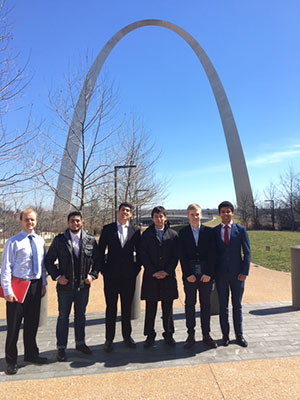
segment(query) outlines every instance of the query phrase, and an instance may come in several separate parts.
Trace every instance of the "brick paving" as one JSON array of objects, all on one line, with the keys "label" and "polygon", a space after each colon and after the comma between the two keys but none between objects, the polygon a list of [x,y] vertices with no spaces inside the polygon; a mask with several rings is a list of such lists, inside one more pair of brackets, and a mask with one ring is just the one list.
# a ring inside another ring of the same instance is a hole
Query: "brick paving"
[{"label": "brick paving", "polygon": [[[156,323],[157,339],[155,348],[143,349],[144,338],[143,333],[144,314],[142,310],[140,319],[133,321],[133,336],[137,343],[137,349],[129,349],[124,346],[120,333],[120,322],[117,323],[117,333],[113,352],[107,355],[103,350],[105,319],[103,313],[92,313],[87,315],[86,341],[93,351],[92,356],[85,356],[74,349],[73,323],[71,323],[67,353],[69,361],[61,363],[56,362],[55,329],[56,317],[49,317],[47,325],[39,329],[38,340],[41,355],[48,357],[48,365],[38,366],[23,362],[23,350],[22,339],[18,343],[19,355],[18,361],[19,369],[18,374],[11,376],[7,376],[3,373],[6,366],[4,355],[4,347],[6,332],[6,321],[0,319],[0,382],[55,378],[60,377],[73,377],[87,375],[103,374],[109,372],[132,371],[136,370],[183,366],[251,360],[259,360],[286,357],[293,357],[300,356],[300,310],[294,310],[289,301],[254,303],[243,304],[244,334],[250,345],[245,349],[235,344],[233,330],[231,324],[231,341],[228,347],[221,346],[216,349],[209,349],[201,342],[200,321],[197,316],[196,344],[192,349],[186,350],[182,347],[186,336],[184,309],[180,306],[174,309],[176,347],[171,348],[162,341],[162,327],[159,310]],[[212,316],[211,323],[211,334],[220,344],[221,334],[219,326],[218,316]]]}]

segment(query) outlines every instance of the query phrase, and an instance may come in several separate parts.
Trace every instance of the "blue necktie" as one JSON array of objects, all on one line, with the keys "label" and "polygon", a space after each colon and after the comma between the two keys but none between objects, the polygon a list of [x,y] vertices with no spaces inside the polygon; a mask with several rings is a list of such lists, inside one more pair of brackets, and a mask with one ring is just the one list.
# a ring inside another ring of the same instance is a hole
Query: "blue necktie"
[{"label": "blue necktie", "polygon": [[33,235],[28,235],[28,239],[29,238],[32,251],[33,259],[33,271],[35,275],[37,275],[39,271],[38,256],[37,248],[34,239]]}]

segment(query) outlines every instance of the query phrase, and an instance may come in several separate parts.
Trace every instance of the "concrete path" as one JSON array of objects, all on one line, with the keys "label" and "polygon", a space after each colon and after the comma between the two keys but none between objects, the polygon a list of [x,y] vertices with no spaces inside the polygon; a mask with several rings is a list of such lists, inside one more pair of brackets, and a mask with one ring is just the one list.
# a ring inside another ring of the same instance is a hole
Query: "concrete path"
[{"label": "concrete path", "polygon": [[[93,350],[93,356],[85,356],[74,349],[73,323],[71,325],[69,337],[68,361],[64,363],[56,363],[55,336],[56,316],[48,317],[48,325],[39,329],[38,339],[41,355],[48,357],[49,363],[41,367],[24,363],[22,339],[19,344],[19,373],[11,377],[4,374],[5,365],[3,345],[5,341],[6,331],[5,319],[0,321],[0,395],[2,399],[18,398],[27,399],[64,399],[139,400],[224,399],[228,400],[243,399],[279,399],[300,400],[300,311],[292,309],[290,300],[280,301],[285,295],[287,274],[256,268],[251,273],[263,277],[265,285],[282,277],[281,285],[282,291],[276,289],[277,297],[273,293],[271,301],[250,302],[243,305],[244,326],[245,336],[249,342],[248,348],[242,348],[234,343],[233,336],[229,346],[216,349],[209,349],[201,342],[200,321],[197,317],[197,343],[193,349],[185,350],[182,346],[186,336],[184,309],[179,303],[174,309],[177,346],[171,349],[164,344],[161,335],[162,324],[158,314],[156,325],[158,334],[156,346],[152,349],[143,349],[143,311],[140,319],[133,322],[133,336],[138,344],[136,349],[127,349],[121,339],[118,321],[116,343],[112,354],[103,353],[104,331],[104,312],[92,312],[87,315],[87,327],[86,331],[87,343]],[[211,319],[212,336],[219,341],[221,334],[217,315]],[[254,284],[249,294],[251,298],[260,298],[260,291],[256,292]]]}]

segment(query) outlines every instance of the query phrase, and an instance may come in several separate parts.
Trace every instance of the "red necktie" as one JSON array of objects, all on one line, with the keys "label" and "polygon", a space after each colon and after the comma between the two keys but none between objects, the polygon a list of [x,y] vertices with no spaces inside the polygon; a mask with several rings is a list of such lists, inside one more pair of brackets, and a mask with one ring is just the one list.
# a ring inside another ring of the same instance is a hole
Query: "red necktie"
[{"label": "red necktie", "polygon": [[224,241],[225,245],[228,245],[229,241],[229,233],[228,231],[229,227],[230,226],[226,225],[224,227]]}]

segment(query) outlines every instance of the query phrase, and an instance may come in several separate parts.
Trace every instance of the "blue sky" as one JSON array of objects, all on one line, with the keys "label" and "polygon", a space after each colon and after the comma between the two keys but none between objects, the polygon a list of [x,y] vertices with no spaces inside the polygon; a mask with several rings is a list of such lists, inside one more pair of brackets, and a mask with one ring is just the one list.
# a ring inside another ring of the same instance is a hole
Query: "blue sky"
[{"label": "blue sky", "polygon": [[[193,0],[109,0],[16,0],[10,16],[14,23],[13,50],[19,54],[18,62],[23,65],[30,55],[28,69],[34,77],[21,100],[24,105],[32,104],[32,115],[51,131],[51,117],[49,113],[48,93],[50,89],[59,89],[68,71],[76,68],[80,58],[88,51],[92,61],[110,38],[121,28],[137,20],[155,18],[175,23],[190,33],[204,49],[214,65],[227,94],[238,129],[246,160],[253,192],[264,200],[263,190],[290,166],[300,169],[300,73],[300,2],[296,0],[209,1]],[[190,202],[197,202],[204,208],[212,208],[225,199],[235,202],[235,195],[227,150],[221,123],[216,104],[204,70],[193,52],[181,38],[172,32],[160,27],[145,27],[130,33],[117,44],[105,64],[105,73],[117,85],[120,96],[120,112],[128,114],[133,112],[143,119],[145,128],[149,131],[162,155],[156,167],[157,176],[169,179],[168,197],[163,204],[168,208],[185,208]],[[24,125],[23,119],[9,119],[10,128],[18,128]]]}]

